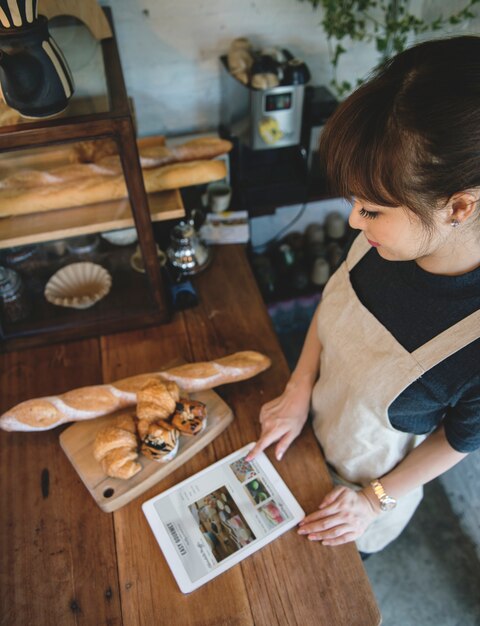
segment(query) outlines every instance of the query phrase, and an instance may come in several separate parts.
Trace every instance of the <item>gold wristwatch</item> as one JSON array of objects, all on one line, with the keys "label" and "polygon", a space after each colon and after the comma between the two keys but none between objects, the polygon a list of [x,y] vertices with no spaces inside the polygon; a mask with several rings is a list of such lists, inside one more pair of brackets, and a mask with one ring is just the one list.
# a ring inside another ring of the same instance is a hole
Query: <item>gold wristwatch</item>
[{"label": "gold wristwatch", "polygon": [[386,494],[383,486],[379,480],[375,479],[376,480],[371,481],[370,484],[375,494],[379,501],[381,510],[384,511],[389,511],[395,508],[397,504],[397,500],[394,498]]}]

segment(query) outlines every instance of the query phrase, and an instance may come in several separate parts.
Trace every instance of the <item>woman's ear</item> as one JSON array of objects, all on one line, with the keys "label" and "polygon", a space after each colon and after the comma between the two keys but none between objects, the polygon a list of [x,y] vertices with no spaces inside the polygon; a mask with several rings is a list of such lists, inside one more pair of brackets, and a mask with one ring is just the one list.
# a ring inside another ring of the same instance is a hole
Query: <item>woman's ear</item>
[{"label": "woman's ear", "polygon": [[464,222],[470,218],[476,211],[480,200],[480,189],[473,189],[455,193],[450,200],[450,218],[457,221],[460,223]]}]

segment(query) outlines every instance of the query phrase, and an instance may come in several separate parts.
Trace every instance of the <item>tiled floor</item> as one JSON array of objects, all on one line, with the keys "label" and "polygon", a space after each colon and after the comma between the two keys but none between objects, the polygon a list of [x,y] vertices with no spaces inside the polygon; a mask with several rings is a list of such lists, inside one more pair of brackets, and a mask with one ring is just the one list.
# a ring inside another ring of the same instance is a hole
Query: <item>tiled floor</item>
[{"label": "tiled floor", "polygon": [[480,563],[476,556],[475,548],[461,530],[458,519],[452,511],[447,497],[439,481],[434,481],[425,487],[425,497],[408,527],[400,537],[383,551],[372,556],[364,563],[383,617],[382,626],[480,626]]},{"label": "tiled floor", "polygon": [[[383,551],[372,556],[364,563],[383,617],[382,626],[480,626],[480,565],[474,546],[462,531],[458,518],[452,510],[441,483],[437,480],[426,486],[424,499],[404,533]],[[279,338],[291,368],[296,364],[304,337],[304,330],[298,329],[288,333],[279,333]]]}]

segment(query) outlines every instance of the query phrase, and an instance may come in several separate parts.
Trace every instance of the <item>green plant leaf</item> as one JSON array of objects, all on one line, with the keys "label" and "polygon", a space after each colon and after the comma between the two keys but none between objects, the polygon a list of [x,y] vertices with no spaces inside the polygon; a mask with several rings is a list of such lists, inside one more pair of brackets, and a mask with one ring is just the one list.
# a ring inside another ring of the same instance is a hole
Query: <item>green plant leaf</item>
[{"label": "green plant leaf", "polygon": [[376,47],[379,52],[382,52],[386,50],[387,44],[387,40],[386,38],[378,37],[376,39]]},{"label": "green plant leaf", "polygon": [[[348,52],[348,48],[340,43],[345,39],[368,43],[375,42],[375,47],[382,60],[404,49],[411,35],[416,35],[430,31],[435,32],[450,24],[454,26],[478,16],[478,12],[472,9],[480,0],[470,0],[465,2],[463,8],[446,16],[440,14],[428,22],[423,20],[409,12],[410,0],[299,0],[309,2],[313,8],[322,10],[321,24],[329,41],[329,54],[332,65],[335,71],[340,57]],[[339,96],[351,90],[349,81],[338,82],[335,78],[331,83]]]}]

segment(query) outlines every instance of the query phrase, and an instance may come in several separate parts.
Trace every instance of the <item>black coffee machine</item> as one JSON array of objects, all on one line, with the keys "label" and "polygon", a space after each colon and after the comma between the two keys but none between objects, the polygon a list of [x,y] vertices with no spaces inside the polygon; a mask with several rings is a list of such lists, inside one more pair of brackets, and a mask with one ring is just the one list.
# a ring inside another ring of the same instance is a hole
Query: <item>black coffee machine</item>
[{"label": "black coffee machine", "polygon": [[312,125],[320,123],[330,115],[337,103],[327,89],[308,86],[305,81],[284,79],[275,87],[264,89],[256,89],[241,82],[229,72],[227,58],[221,57],[221,86],[222,94],[220,136],[232,140],[234,147],[230,155],[230,175],[233,191],[232,205],[241,210],[247,210],[251,216],[270,212],[279,206],[306,202],[309,196],[310,175],[309,170],[310,137]]}]

